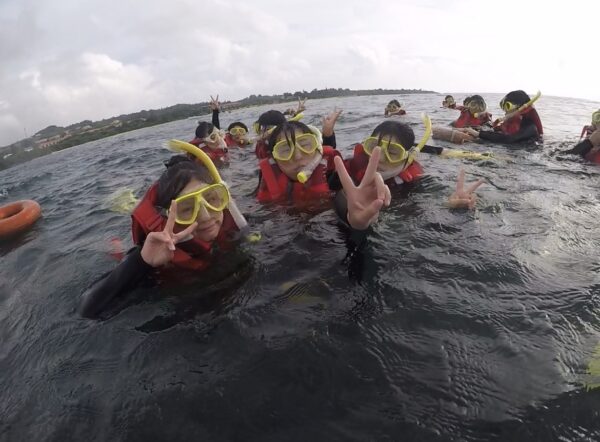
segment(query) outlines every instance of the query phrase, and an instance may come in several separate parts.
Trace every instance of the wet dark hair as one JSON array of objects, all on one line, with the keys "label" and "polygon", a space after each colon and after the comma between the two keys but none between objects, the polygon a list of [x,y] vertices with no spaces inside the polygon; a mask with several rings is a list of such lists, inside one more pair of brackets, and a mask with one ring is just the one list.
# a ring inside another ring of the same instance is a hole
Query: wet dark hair
[{"label": "wet dark hair", "polygon": [[197,127],[195,131],[195,136],[198,138],[202,139],[207,137],[213,132],[214,128],[213,124],[205,122],[199,122]]},{"label": "wet dark hair", "polygon": [[487,105],[485,101],[482,96],[478,95],[474,95],[470,97],[469,98],[469,104],[473,102],[479,104],[483,107],[484,111],[487,107]]},{"label": "wet dark hair", "polygon": [[413,130],[408,124],[393,120],[387,120],[378,125],[373,131],[371,135],[373,137],[377,137],[379,142],[383,140],[389,140],[390,137],[395,137],[407,150],[414,146],[415,139],[415,135]]},{"label": "wet dark hair", "polygon": [[454,100],[454,97],[451,95],[447,95],[445,98],[445,100],[451,99]]},{"label": "wet dark hair", "polygon": [[468,96],[464,98],[463,102],[463,106],[467,106],[472,97],[470,96]]},{"label": "wet dark hair", "polygon": [[388,107],[392,105],[394,105],[398,107],[401,107],[401,105],[399,101],[395,99],[393,100],[391,100],[386,107]]},{"label": "wet dark hair", "polygon": [[184,188],[193,178],[208,184],[212,184],[214,179],[206,167],[185,155],[179,155],[170,158],[165,164],[167,168],[158,180],[158,184],[156,205],[162,208],[168,209],[172,201]]},{"label": "wet dark hair", "polygon": [[272,151],[272,147],[276,144],[278,138],[279,138],[283,133],[288,142],[295,143],[295,131],[299,130],[303,133],[313,133],[311,129],[305,124],[301,122],[297,121],[287,121],[282,124],[278,125],[273,131],[269,137],[268,141],[266,144],[266,149],[269,153]]},{"label": "wet dark hair", "polygon": [[244,123],[240,122],[234,122],[230,124],[227,129],[228,131],[235,127],[240,127],[247,131],[248,133],[248,129],[247,127]]},{"label": "wet dark hair", "polygon": [[287,121],[284,114],[282,112],[275,110],[270,110],[262,114],[261,114],[257,122],[261,128],[265,128],[269,126],[276,126],[286,122]]},{"label": "wet dark hair", "polygon": [[520,106],[530,101],[529,95],[522,90],[515,90],[517,91],[512,91],[507,94],[501,101],[501,103],[507,101],[512,103],[518,106]]}]

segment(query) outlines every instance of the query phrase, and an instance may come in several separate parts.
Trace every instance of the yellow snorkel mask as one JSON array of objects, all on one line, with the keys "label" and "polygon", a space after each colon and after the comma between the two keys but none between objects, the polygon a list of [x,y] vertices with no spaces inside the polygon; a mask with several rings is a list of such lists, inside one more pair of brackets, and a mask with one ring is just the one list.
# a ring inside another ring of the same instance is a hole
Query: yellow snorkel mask
[{"label": "yellow snorkel mask", "polygon": [[600,109],[592,114],[592,125],[596,127],[596,128],[600,128]]},{"label": "yellow snorkel mask", "polygon": [[215,211],[220,211],[228,208],[235,222],[240,230],[246,227],[247,223],[230,194],[228,185],[222,179],[218,171],[209,156],[197,147],[189,143],[179,140],[172,139],[168,142],[166,146],[169,150],[179,153],[187,153],[197,158],[208,170],[215,183],[194,192],[180,197],[175,200],[183,200],[187,198],[185,202],[185,210],[180,214],[178,209],[177,217],[182,221],[181,224],[191,224],[195,220],[194,216],[191,222],[188,222],[193,213],[197,215],[201,205]]},{"label": "yellow snorkel mask", "polygon": [[432,128],[431,120],[424,112],[421,116],[425,128],[425,132],[417,145],[407,150],[401,143],[379,142],[378,137],[368,137],[363,144],[364,151],[370,157],[375,147],[380,146],[384,154],[383,158],[390,164],[403,164],[398,167],[384,172],[380,172],[384,180],[396,175],[408,167],[412,164],[431,136]]}]

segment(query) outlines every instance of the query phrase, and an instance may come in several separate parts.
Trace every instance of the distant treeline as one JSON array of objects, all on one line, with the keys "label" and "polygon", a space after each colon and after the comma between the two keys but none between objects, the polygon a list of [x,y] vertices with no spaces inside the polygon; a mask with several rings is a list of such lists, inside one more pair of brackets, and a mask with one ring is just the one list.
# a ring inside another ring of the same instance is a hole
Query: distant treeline
[{"label": "distant treeline", "polygon": [[[110,118],[94,122],[87,120],[66,127],[50,126],[40,131],[33,136],[0,149],[0,170],[70,147],[129,131],[210,113],[209,102],[203,102],[196,104],[179,104],[165,108],[153,110],[144,110],[134,113]],[[241,100],[233,102],[227,101],[222,103],[222,110],[230,110],[246,107],[269,104],[278,104],[292,101],[289,106],[296,106],[293,102],[299,98],[318,99],[335,97],[373,95],[389,95],[433,93],[429,91],[410,89],[392,89],[354,90],[338,88],[328,88],[309,91],[286,92],[280,95],[251,95]]]}]

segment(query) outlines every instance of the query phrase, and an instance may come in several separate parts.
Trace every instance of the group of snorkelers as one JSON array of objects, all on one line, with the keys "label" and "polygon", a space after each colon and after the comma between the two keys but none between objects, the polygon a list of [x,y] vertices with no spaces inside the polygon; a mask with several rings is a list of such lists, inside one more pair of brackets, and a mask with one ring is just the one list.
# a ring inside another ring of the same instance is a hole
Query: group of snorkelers
[{"label": "group of snorkelers", "polygon": [[[388,118],[374,128],[370,135],[354,146],[353,156],[345,159],[336,148],[335,125],[341,113],[339,109],[323,117],[321,129],[301,122],[306,103],[299,99],[298,108],[285,111],[270,110],[262,114],[252,126],[254,134],[240,120],[229,124],[226,131],[220,131],[220,105],[217,97],[211,98],[212,122],[200,122],[190,143],[172,140],[169,146],[179,153],[165,163],[166,169],[146,193],[132,213],[132,231],[134,247],[114,270],[93,285],[82,297],[80,312],[85,317],[96,317],[114,298],[130,290],[148,275],[163,269],[176,268],[197,272],[209,270],[219,255],[233,249],[247,234],[247,223],[227,185],[220,177],[218,166],[227,158],[228,150],[254,145],[258,175],[256,197],[259,202],[302,208],[322,204],[333,206],[342,227],[357,246],[363,243],[369,228],[378,218],[380,211],[391,204],[391,188],[411,185],[425,173],[417,157],[432,133],[431,121],[424,116],[424,135],[417,144],[413,129],[400,118]],[[541,137],[543,132],[540,119],[530,97],[524,91],[512,91],[500,101],[506,117],[492,123],[483,98],[477,94],[468,98],[458,107],[450,95],[443,102],[444,107],[460,110],[461,114],[450,129],[434,128],[433,133],[446,131],[494,141],[514,142]],[[475,191],[482,183],[481,179],[465,188],[465,173],[460,169],[455,191],[447,203],[452,208],[473,209],[476,201]],[[576,146],[573,153],[589,154],[600,150],[600,111],[595,113],[587,138]],[[394,100],[386,106],[385,117],[401,116],[405,113],[398,101]],[[463,135],[450,134],[450,142]]]}]

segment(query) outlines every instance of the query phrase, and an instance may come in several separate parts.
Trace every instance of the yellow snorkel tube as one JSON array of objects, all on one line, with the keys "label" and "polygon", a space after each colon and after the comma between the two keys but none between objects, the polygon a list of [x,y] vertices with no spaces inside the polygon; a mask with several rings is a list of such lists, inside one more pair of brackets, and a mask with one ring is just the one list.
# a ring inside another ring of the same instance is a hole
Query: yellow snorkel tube
[{"label": "yellow snorkel tube", "polygon": [[[189,143],[180,140],[172,139],[165,146],[170,150],[179,153],[188,153],[200,160],[205,167],[206,167],[216,183],[222,184],[229,190],[229,186],[222,179],[213,162],[207,154],[197,147]],[[229,199],[228,208],[237,226],[241,230],[247,226],[247,222],[237,206],[230,194]]]},{"label": "yellow snorkel tube", "polygon": [[308,164],[306,168],[298,173],[296,177],[297,181],[302,184],[306,183],[312,174],[314,170],[322,160],[322,156],[323,152],[322,144],[323,140],[321,131],[316,127],[312,125],[307,125],[317,139],[319,143],[318,151],[320,155],[315,155],[314,159]]},{"label": "yellow snorkel tube", "polygon": [[421,151],[431,136],[432,132],[432,125],[430,117],[426,114],[422,112],[421,116],[425,129],[423,136],[418,144],[409,151],[409,157],[407,162],[407,166],[411,164],[415,160],[417,156]]}]

